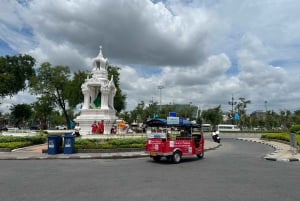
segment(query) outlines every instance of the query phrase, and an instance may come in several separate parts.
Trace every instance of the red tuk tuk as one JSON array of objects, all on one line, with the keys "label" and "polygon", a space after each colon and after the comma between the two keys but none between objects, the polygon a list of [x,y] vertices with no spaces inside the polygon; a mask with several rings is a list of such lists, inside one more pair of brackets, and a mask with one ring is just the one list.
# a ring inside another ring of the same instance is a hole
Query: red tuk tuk
[{"label": "red tuk tuk", "polygon": [[187,120],[181,119],[183,118],[179,118],[174,120],[169,121],[165,119],[154,119],[148,120],[145,124],[147,128],[147,132],[146,151],[154,161],[160,161],[162,157],[166,157],[168,161],[171,161],[175,163],[179,163],[184,156],[191,156],[195,155],[199,158],[203,158],[204,154],[204,139],[202,130],[201,125],[195,124]]}]

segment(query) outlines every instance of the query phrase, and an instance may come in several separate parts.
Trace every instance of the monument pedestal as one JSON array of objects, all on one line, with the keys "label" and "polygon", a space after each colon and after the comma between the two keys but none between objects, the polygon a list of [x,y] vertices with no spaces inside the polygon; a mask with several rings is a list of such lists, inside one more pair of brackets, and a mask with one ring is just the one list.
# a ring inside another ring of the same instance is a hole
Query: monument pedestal
[{"label": "monument pedestal", "polygon": [[104,134],[110,134],[112,126],[114,125],[117,119],[115,110],[109,109],[104,110],[92,109],[82,109],[81,112],[80,116],[79,116],[74,120],[77,122],[78,122],[81,128],[81,135],[85,135],[92,134],[91,130],[91,126],[94,122],[95,120],[98,124],[101,120],[104,120]]}]

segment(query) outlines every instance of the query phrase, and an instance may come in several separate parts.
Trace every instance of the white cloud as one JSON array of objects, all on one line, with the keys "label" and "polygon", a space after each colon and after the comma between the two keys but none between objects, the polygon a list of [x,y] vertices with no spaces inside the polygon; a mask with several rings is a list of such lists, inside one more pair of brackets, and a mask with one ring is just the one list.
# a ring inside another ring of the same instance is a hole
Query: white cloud
[{"label": "white cloud", "polygon": [[[157,102],[159,102],[159,91],[158,86],[161,85],[165,87],[162,90],[163,97],[162,103],[165,104],[173,103],[186,104],[190,102],[197,104],[201,103],[201,101],[210,101],[205,97],[212,97],[208,95],[213,91],[211,91],[217,82],[221,82],[226,79],[225,73],[229,69],[231,64],[229,59],[225,54],[215,55],[210,57],[201,65],[192,68],[180,67],[163,67],[161,74],[155,74],[145,78],[140,76],[130,67],[122,67],[121,76],[121,84],[128,97],[137,97],[138,102],[142,101],[149,102],[153,99]],[[134,107],[137,105],[130,105],[130,108]],[[215,103],[219,101],[214,101]]]},{"label": "white cloud", "polygon": [[47,40],[47,43],[54,43],[50,47],[60,46],[62,44],[67,44],[70,48],[81,49],[85,49],[87,51],[81,51],[83,57],[87,57],[94,54],[100,44],[102,45],[109,58],[129,64],[170,65],[192,65],[202,60],[205,56],[205,38],[211,26],[208,26],[206,13],[201,11],[191,12],[190,8],[181,7],[180,15],[174,15],[161,3],[154,4],[150,1],[141,0],[127,1],[120,0],[116,1],[105,0],[101,1],[62,1],[54,0],[49,2],[41,1],[32,1],[28,10],[24,13],[24,17],[33,28],[35,36],[38,42],[42,43],[37,46],[49,58],[56,56],[47,50],[49,46],[43,47],[43,43]]},{"label": "white cloud", "polygon": [[21,104],[29,104],[35,101],[36,101],[36,97],[29,94],[28,90],[25,91],[21,91],[16,95],[12,97],[8,97],[2,98],[0,100],[0,112],[5,113],[10,112],[10,108],[14,106],[14,105]]},{"label": "white cloud", "polygon": [[266,49],[263,45],[260,40],[253,36],[246,35],[246,36],[242,38],[242,49],[238,52],[239,62],[239,69],[240,71],[239,78],[245,82],[251,87],[258,87],[263,86],[264,88],[275,85],[279,86],[284,83],[287,77],[287,73],[283,68],[270,65],[266,63],[265,58],[267,54],[265,50]]},{"label": "white cloud", "polygon": [[[110,0],[92,1],[76,0],[65,1],[55,0],[45,1],[31,0],[25,7],[13,1],[6,1],[1,5],[0,20],[0,34],[1,40],[7,43],[10,47],[18,52],[31,54],[40,62],[48,61],[54,65],[69,65],[73,71],[91,69],[91,58],[97,56],[99,45],[103,45],[104,56],[108,58],[111,64],[121,66],[120,82],[122,89],[127,95],[128,109],[132,109],[141,101],[149,102],[150,100],[159,101],[159,91],[156,87],[161,84],[165,87],[162,91],[162,103],[191,103],[205,107],[213,107],[220,104],[224,110],[232,109],[228,102],[233,94],[236,99],[243,97],[252,101],[248,110],[263,109],[265,100],[275,109],[299,107],[298,102],[300,95],[298,87],[299,83],[299,33],[300,16],[299,12],[300,4],[297,0],[254,0],[196,1],[164,1],[157,3],[146,0]],[[16,100],[22,101],[18,95]]]}]

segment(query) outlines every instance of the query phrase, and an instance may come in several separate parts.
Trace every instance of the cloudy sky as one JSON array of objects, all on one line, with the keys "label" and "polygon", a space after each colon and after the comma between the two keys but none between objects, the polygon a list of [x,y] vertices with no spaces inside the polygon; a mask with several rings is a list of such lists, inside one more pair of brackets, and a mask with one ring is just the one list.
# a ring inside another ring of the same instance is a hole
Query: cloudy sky
[{"label": "cloudy sky", "polygon": [[[204,109],[215,107],[221,105],[223,111],[228,111],[232,108],[228,103],[233,96],[236,100],[241,97],[252,102],[248,107],[248,113],[257,110],[272,109],[278,111],[288,109],[292,111],[300,109],[300,70],[298,66],[300,62],[300,0],[162,0],[57,0],[42,1],[38,0],[0,0],[0,55],[29,54],[40,63],[47,61],[54,65],[68,65],[72,71],[85,70],[91,70],[91,59],[98,55],[100,44],[103,48],[104,57],[108,58],[110,63],[121,67],[120,78],[122,91],[127,95],[127,110],[133,109],[139,102],[143,101],[148,104],[151,100],[160,102],[160,91],[162,104],[192,104]],[[11,99],[5,98],[2,102],[0,110],[4,111],[12,104],[28,103],[35,100],[26,93],[21,93]],[[159,84],[165,88],[158,90]]]}]

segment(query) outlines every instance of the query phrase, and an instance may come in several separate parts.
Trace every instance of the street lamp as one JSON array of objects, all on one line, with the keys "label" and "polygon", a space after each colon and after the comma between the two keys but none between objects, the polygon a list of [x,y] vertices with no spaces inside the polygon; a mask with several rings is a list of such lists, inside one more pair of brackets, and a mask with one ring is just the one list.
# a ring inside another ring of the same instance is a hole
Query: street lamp
[{"label": "street lamp", "polygon": [[160,111],[161,109],[161,90],[165,87],[163,85],[159,85],[158,88],[160,92]]},{"label": "street lamp", "polygon": [[232,111],[231,109],[232,115],[232,124],[234,124],[234,118],[233,109],[234,105],[238,104],[236,103],[238,102],[234,101],[234,98],[232,93],[232,97],[231,101],[228,102],[228,104],[232,106]]},{"label": "street lamp", "polygon": [[267,107],[268,101],[266,100],[264,101],[266,113],[268,111]]}]

